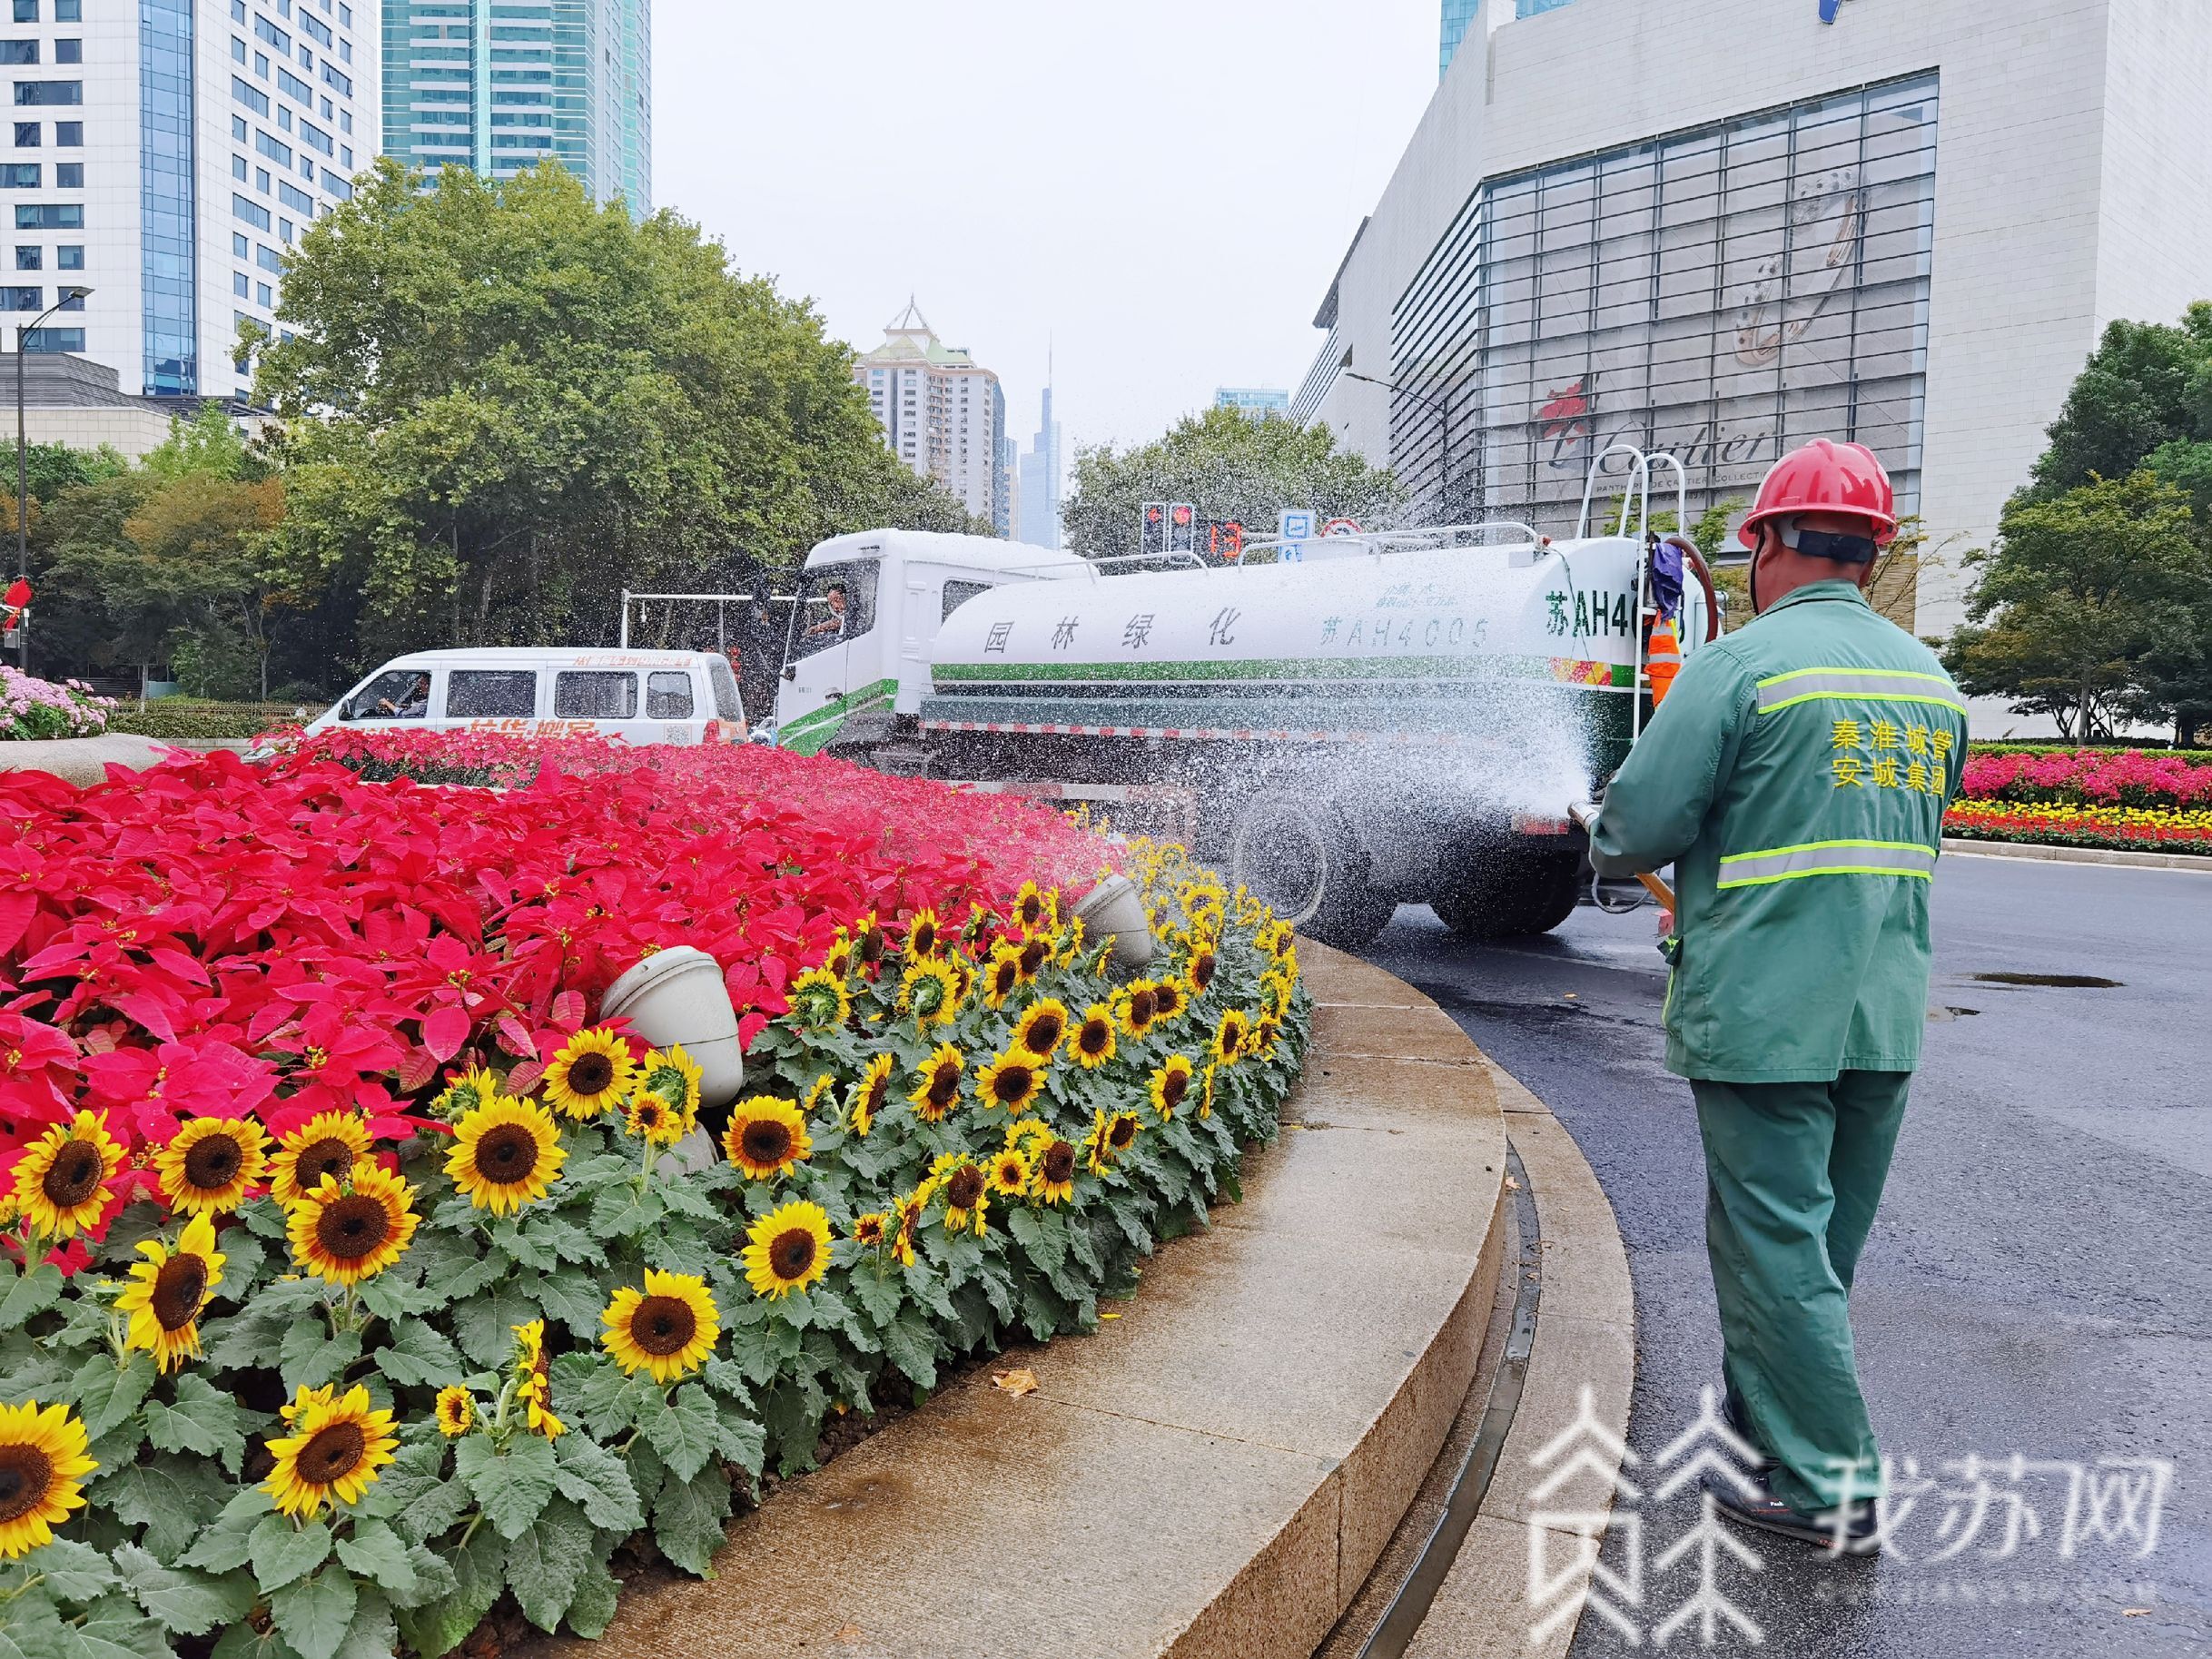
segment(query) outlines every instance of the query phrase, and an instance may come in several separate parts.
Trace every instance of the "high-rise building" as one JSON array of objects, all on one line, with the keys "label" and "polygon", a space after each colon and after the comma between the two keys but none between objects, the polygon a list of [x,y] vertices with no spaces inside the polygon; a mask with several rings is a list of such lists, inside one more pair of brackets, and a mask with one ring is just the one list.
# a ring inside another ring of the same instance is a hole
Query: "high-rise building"
[{"label": "high-rise building", "polygon": [[1476,23],[1483,0],[1442,0],[1439,64],[1439,75],[1448,69],[1455,54],[1465,36],[1471,31],[1479,32]]},{"label": "high-rise building", "polygon": [[1002,427],[998,439],[999,459],[993,517],[994,532],[1002,538],[1011,538],[1013,534],[1019,450],[1018,441],[1003,433],[1002,413]]},{"label": "high-rise building", "polygon": [[446,165],[467,167],[485,177],[504,180],[551,155],[581,177],[595,198],[603,202],[620,196],[640,218],[651,210],[650,0],[384,0],[382,31],[384,153],[431,173]]},{"label": "high-rise building", "polygon": [[920,476],[932,479],[961,500],[969,512],[995,525],[999,522],[1000,453],[1004,432],[1004,401],[997,375],[976,363],[967,350],[943,346],[911,298],[908,307],[886,326],[884,343],[856,360],[853,378],[864,388],[891,451]]},{"label": "high-rise building", "polygon": [[377,153],[377,43],[372,0],[355,6],[334,0],[142,0],[131,7],[81,0],[14,0],[0,31],[0,63],[8,67],[14,118],[0,168],[15,224],[0,310],[24,326],[75,286],[92,290],[30,333],[28,350],[75,353],[114,369],[123,392],[233,397],[251,381],[238,354],[241,322],[273,328],[281,256],[319,214],[351,194],[350,176]]},{"label": "high-rise building", "polygon": [[1287,389],[1218,387],[1214,398],[1214,407],[1232,409],[1253,418],[1272,414],[1289,415],[1291,396]]},{"label": "high-rise building", "polygon": [[1040,426],[1029,452],[1021,459],[1016,539],[1026,544],[1053,548],[1062,547],[1062,475],[1061,428],[1053,414],[1053,391],[1048,367],[1048,383],[1042,395]]}]

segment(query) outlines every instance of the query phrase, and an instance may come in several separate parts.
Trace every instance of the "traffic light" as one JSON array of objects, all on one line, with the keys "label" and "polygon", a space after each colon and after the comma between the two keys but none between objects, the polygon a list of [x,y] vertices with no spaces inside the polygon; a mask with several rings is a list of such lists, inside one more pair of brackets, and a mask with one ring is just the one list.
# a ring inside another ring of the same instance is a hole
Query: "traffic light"
[{"label": "traffic light", "polygon": [[1196,530],[1195,507],[1188,502],[1170,503],[1168,552],[1195,552]]},{"label": "traffic light", "polygon": [[1167,523],[1167,504],[1160,502],[1146,502],[1141,505],[1141,551],[1145,554],[1164,553],[1168,548]]}]

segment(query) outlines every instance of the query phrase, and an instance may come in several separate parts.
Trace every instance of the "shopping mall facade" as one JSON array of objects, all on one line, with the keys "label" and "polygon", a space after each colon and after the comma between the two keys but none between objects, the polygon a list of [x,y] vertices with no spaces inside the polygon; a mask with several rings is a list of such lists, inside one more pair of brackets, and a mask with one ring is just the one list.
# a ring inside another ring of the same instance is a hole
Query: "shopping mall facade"
[{"label": "shopping mall facade", "polygon": [[1573,526],[1589,457],[1616,439],[1674,451],[1688,465],[1693,509],[1749,497],[1776,455],[1815,435],[1852,437],[1876,449],[1930,534],[1916,627],[1940,635],[1960,619],[1965,580],[1957,555],[1988,541],[2098,332],[2113,319],[2171,320],[2212,284],[2212,6],[2148,0],[1579,0],[1470,31],[1316,316],[1328,336],[1293,409],[1397,470],[1425,522],[1522,517],[1552,532]]}]

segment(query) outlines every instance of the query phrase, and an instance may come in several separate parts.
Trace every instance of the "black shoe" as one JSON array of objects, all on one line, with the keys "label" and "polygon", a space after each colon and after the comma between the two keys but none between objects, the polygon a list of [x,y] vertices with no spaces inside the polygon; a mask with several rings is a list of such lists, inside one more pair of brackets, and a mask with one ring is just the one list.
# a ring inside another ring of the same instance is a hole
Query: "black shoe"
[{"label": "black shoe", "polygon": [[1722,1416],[1725,1427],[1741,1440],[1754,1449],[1754,1458],[1748,1466],[1751,1472],[1760,1475],[1779,1466],[1777,1460],[1763,1449],[1743,1410],[1740,1402],[1732,1391],[1724,1387],[1722,1398]]},{"label": "black shoe", "polygon": [[[1840,1538],[1836,1510],[1808,1513],[1792,1507],[1773,1493],[1763,1474],[1753,1474],[1749,1492],[1719,1475],[1709,1476],[1703,1485],[1720,1511],[1743,1525],[1836,1551]],[[1841,1553],[1869,1554],[1879,1548],[1877,1510],[1871,1501],[1851,1505],[1848,1522],[1842,1527]]]}]

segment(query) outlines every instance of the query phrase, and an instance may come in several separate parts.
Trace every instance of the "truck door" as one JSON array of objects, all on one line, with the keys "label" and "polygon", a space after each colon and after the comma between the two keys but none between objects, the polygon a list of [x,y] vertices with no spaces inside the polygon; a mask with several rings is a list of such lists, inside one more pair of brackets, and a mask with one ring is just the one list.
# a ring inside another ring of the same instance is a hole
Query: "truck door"
[{"label": "truck door", "polygon": [[874,681],[869,671],[877,659],[875,632],[878,565],[868,558],[822,567],[805,572],[793,614],[782,683],[777,700],[777,746],[803,754],[817,753],[857,707],[874,700]]}]

